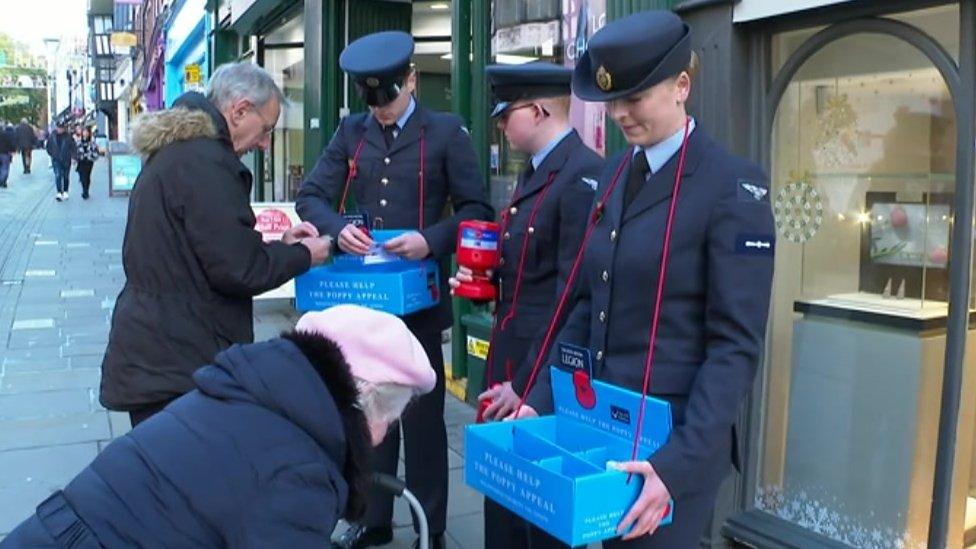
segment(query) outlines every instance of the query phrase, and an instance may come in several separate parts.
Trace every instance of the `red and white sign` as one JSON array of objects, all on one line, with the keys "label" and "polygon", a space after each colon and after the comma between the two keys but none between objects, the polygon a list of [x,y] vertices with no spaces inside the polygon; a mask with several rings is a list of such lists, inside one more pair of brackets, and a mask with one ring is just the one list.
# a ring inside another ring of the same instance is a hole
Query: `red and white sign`
[{"label": "red and white sign", "polygon": [[[272,207],[255,212],[256,221],[255,230],[261,232],[265,242],[268,242],[281,239],[285,231],[292,228],[295,224],[292,220],[288,213],[279,208]],[[294,215],[294,210],[292,209],[292,215]]]},{"label": "red and white sign", "polygon": [[[280,240],[287,230],[301,222],[296,212],[294,203],[252,203],[251,205],[256,219],[255,230],[261,233],[265,242]],[[289,281],[280,287],[255,297],[255,299],[293,299],[295,296],[294,281]]]}]

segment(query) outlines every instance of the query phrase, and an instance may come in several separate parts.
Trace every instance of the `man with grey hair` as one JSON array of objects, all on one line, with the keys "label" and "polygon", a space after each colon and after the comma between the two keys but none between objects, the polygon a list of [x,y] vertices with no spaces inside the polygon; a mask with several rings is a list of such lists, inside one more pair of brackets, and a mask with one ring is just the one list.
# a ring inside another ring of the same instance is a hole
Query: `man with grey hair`
[{"label": "man with grey hair", "polygon": [[191,374],[231,344],[253,342],[252,296],[277,287],[327,259],[331,243],[311,224],[301,223],[285,231],[280,241],[266,242],[254,228],[255,219],[249,203],[253,177],[239,157],[250,150],[266,150],[281,110],[283,95],[269,74],[259,67],[245,62],[220,66],[212,75],[206,95],[191,91],[178,98],[171,109],[142,115],[133,122],[130,142],[145,160],[131,195],[123,251],[126,282],[116,302],[102,372],[100,402],[108,409],[128,412],[134,426],[193,388]]}]

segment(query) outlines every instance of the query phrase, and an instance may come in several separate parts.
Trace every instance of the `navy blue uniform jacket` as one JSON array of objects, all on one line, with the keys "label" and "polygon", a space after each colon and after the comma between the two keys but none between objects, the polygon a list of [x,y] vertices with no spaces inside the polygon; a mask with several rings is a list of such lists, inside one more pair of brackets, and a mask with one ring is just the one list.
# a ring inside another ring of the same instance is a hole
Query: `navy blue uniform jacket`
[{"label": "navy blue uniform jacket", "polygon": [[[445,259],[455,252],[458,222],[468,219],[492,219],[492,209],[488,201],[483,176],[478,165],[470,137],[457,116],[428,110],[418,104],[402,131],[388,150],[378,123],[370,113],[357,113],[343,119],[323,154],[303,184],[296,202],[296,210],[301,218],[314,224],[321,234],[337,236],[347,223],[337,212],[350,165],[360,142],[364,138],[356,176],[351,183],[349,193],[357,206],[347,205],[347,214],[356,211],[368,213],[373,224],[382,219],[382,229],[419,229],[419,184],[421,130],[423,130],[425,154],[424,226],[419,232],[424,236],[435,259]],[[412,329],[429,332],[443,330],[452,323],[446,272],[441,272],[441,298],[438,306],[409,315],[404,319]],[[452,213],[444,214],[448,203],[454,208]]]},{"label": "navy blue uniform jacket", "polygon": [[[519,183],[508,211],[508,236],[503,235],[501,260],[497,272],[500,293],[495,318],[497,329],[490,358],[492,364],[488,384],[507,380],[511,374],[514,390],[521,395],[536,355],[529,350],[543,338],[580,246],[587,223],[595,186],[604,163],[604,159],[587,147],[576,132],[572,131],[549,153],[528,180]],[[511,311],[519,264],[532,210],[542,195],[551,176],[552,181],[538,208],[528,241],[517,308],[510,321],[502,324]]]},{"label": "navy blue uniform jacket", "polygon": [[[690,135],[674,226],[653,370],[649,391],[674,403],[674,429],[668,442],[649,460],[675,499],[695,492],[700,483],[711,483],[728,473],[716,470],[716,453],[734,448],[729,460],[736,461],[734,424],[743,398],[750,389],[763,347],[773,270],[774,225],[769,200],[767,179],[758,167],[726,151],[698,128]],[[555,342],[566,341],[591,348],[595,377],[638,392],[642,389],[644,368],[663,245],[663,237],[679,154],[675,154],[662,168],[648,179],[624,213],[623,197],[630,167],[625,168],[587,247],[577,289],[579,297]],[[549,376],[540,374],[528,403],[542,414],[552,410]],[[601,197],[623,157],[619,156],[607,162],[596,195]]]},{"label": "navy blue uniform jacket", "polygon": [[51,537],[70,524],[78,540],[95,538],[105,548],[154,547],[278,547],[320,549],[327,546],[336,522],[344,514],[349,488],[342,474],[348,445],[337,401],[303,353],[292,341],[280,339],[231,348],[219,354],[214,365],[201,368],[193,375],[197,388],[111,444],[62,491],[61,509],[45,522],[42,511],[16,529],[0,547],[58,547]]}]

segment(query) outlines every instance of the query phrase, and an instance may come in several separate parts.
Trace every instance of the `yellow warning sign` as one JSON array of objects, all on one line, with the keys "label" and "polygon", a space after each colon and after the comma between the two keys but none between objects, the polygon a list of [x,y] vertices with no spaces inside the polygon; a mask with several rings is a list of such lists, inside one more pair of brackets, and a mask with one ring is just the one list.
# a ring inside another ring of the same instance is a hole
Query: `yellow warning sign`
[{"label": "yellow warning sign", "polygon": [[185,67],[185,84],[199,84],[201,81],[201,69],[200,64],[187,64]]},{"label": "yellow warning sign", "polygon": [[489,346],[489,342],[469,335],[466,342],[467,353],[472,356],[484,360],[487,358]]}]

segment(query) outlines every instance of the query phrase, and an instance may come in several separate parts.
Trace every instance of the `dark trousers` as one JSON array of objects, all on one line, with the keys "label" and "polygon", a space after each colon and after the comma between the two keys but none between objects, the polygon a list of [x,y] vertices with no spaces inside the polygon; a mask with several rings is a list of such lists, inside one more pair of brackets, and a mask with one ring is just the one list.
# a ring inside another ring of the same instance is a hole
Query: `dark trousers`
[{"label": "dark trousers", "polygon": [[77,169],[82,189],[83,197],[88,197],[91,183],[91,174],[94,162],[90,161],[79,161]]},{"label": "dark trousers", "polygon": [[604,549],[693,549],[698,547],[711,519],[717,494],[717,486],[714,490],[701,492],[675,500],[673,522],[668,525],[659,527],[651,537],[644,537],[626,542],[617,539],[604,541],[603,545]]},{"label": "dark trousers", "polygon": [[53,163],[55,178],[56,192],[60,193],[63,192],[68,192],[68,190],[70,179],[70,166],[64,166],[55,162]]},{"label": "dark trousers", "polygon": [[0,185],[6,186],[9,176],[12,160],[12,153],[0,153]]},{"label": "dark trousers", "polygon": [[485,549],[559,549],[567,547],[566,545],[486,496],[484,500],[484,515]]},{"label": "dark trousers", "polygon": [[26,147],[21,150],[23,169],[24,173],[30,173],[32,160],[32,148]]},{"label": "dark trousers", "polygon": [[[435,388],[429,393],[418,398],[409,404],[401,417],[400,426],[393,426],[383,442],[374,449],[374,471],[396,475],[402,429],[405,458],[405,479],[408,489],[418,498],[426,513],[431,536],[442,534],[446,528],[448,485],[447,435],[444,418],[445,384],[444,362],[441,344],[441,333],[437,331],[430,333],[414,333],[422,345],[437,376]],[[393,513],[393,497],[382,491],[373,489],[370,493],[368,508],[362,523],[368,527],[385,527],[391,525]],[[420,528],[414,520],[414,528],[417,532]]]},{"label": "dark trousers", "polygon": [[161,402],[149,404],[140,408],[132,410],[129,413],[131,425],[133,427],[146,420],[166,407],[173,400],[169,400]]}]

